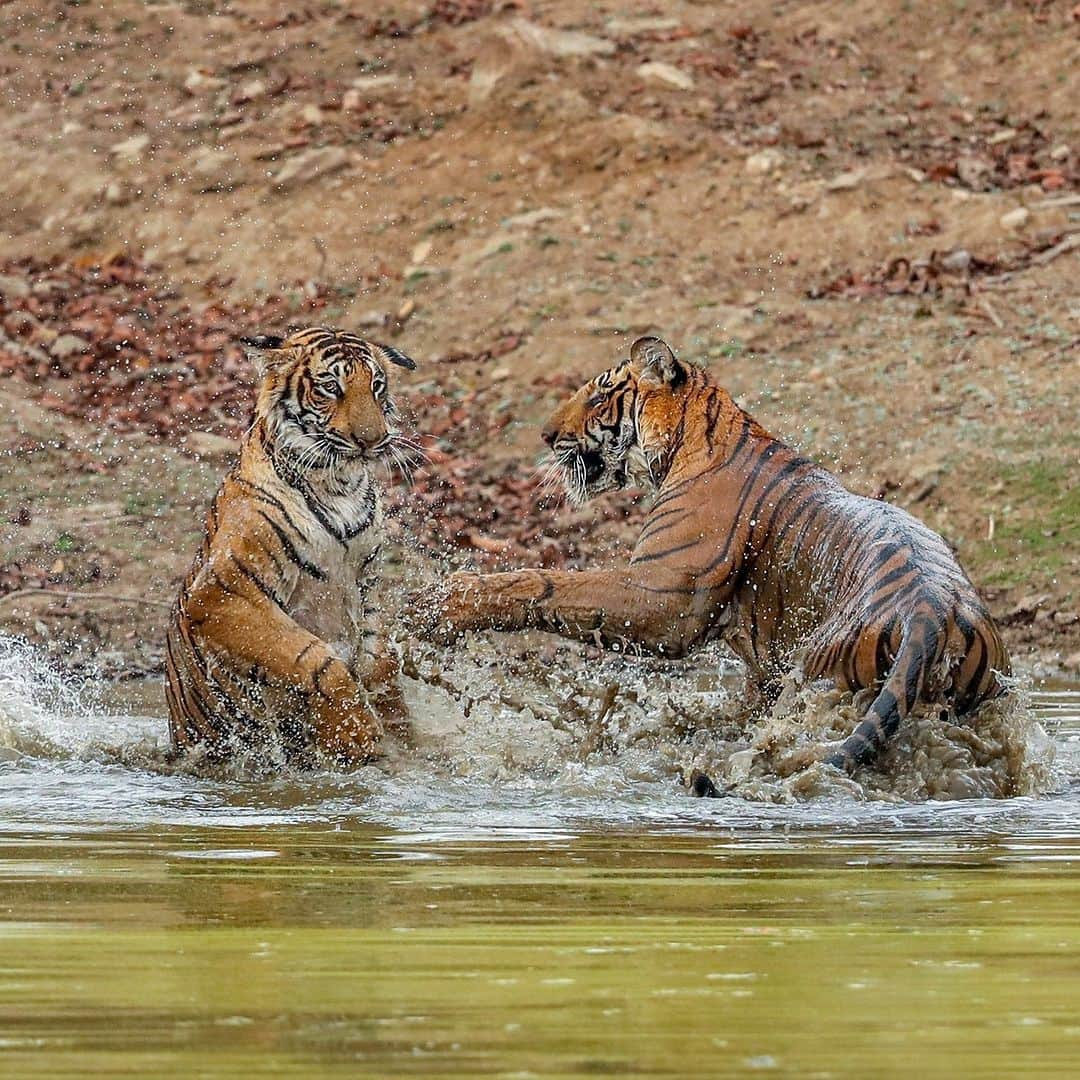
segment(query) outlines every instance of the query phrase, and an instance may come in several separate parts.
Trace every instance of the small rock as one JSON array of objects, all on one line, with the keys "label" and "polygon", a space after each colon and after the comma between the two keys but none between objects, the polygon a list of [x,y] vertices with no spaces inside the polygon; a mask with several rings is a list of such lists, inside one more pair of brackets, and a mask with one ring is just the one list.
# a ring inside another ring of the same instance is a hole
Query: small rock
[{"label": "small rock", "polygon": [[679,29],[680,25],[678,18],[664,17],[644,17],[612,18],[607,25],[607,30],[614,34],[632,36],[640,34]]},{"label": "small rock", "polygon": [[752,175],[766,175],[774,171],[782,162],[782,155],[776,150],[764,150],[747,157],[745,161],[746,172]]},{"label": "small rock", "polygon": [[561,31],[536,24],[522,18],[517,18],[510,23],[509,30],[527,44],[552,55],[562,57],[571,56],[612,55],[616,50],[615,42],[578,31]]},{"label": "small rock", "polygon": [[286,162],[273,178],[272,183],[277,190],[284,190],[294,188],[345,169],[350,163],[350,155],[341,147],[323,147],[300,154]]},{"label": "small rock", "polygon": [[415,245],[410,258],[411,265],[416,266],[422,265],[432,251],[433,245],[431,239],[426,239]]},{"label": "small rock", "polygon": [[857,170],[855,171],[847,172],[837,175],[825,183],[825,190],[833,192],[852,190],[858,187],[862,181],[865,175],[863,170]]},{"label": "small rock", "polygon": [[266,95],[267,91],[267,84],[262,79],[253,79],[243,84],[237,91],[232,98],[233,104],[244,104],[258,99]]},{"label": "small rock", "polygon": [[300,110],[300,117],[303,123],[310,126],[318,126],[322,124],[324,120],[324,114],[322,109],[316,104],[307,104]]},{"label": "small rock", "polygon": [[782,141],[793,144],[799,148],[813,148],[823,146],[826,140],[825,130],[822,126],[812,121],[801,119],[797,121],[786,121],[781,124],[781,133]]},{"label": "small rock", "polygon": [[1024,207],[1019,207],[1002,215],[999,220],[1001,227],[1008,230],[1018,230],[1023,228],[1028,224],[1031,215],[1028,209]]},{"label": "small rock", "polygon": [[502,225],[507,228],[523,227],[528,228],[552,220],[558,219],[565,216],[563,212],[550,207],[546,207],[510,216],[502,221]]},{"label": "small rock", "polygon": [[123,206],[128,204],[134,199],[134,190],[127,184],[115,180],[108,183],[102,191],[102,195],[106,204],[114,206]]},{"label": "small rock", "polygon": [[974,190],[982,190],[989,186],[989,179],[993,169],[993,163],[987,159],[972,155],[966,155],[958,158],[955,165],[958,178],[965,186]]},{"label": "small rock", "polygon": [[119,162],[132,163],[139,161],[143,156],[150,143],[150,136],[144,134],[131,137],[115,144],[110,148],[110,152]]},{"label": "small rock", "polygon": [[942,267],[951,272],[964,272],[970,267],[972,260],[971,253],[964,249],[955,249],[942,257],[941,262]]},{"label": "small rock", "polygon": [[208,92],[219,88],[225,85],[225,80],[209,75],[204,69],[192,69],[184,81],[184,89],[191,95]]},{"label": "small rock", "polygon": [[10,298],[22,298],[31,295],[31,286],[22,278],[11,275],[0,275],[0,295]]},{"label": "small rock", "polygon": [[1080,671],[1080,651],[1072,654],[1063,661],[1063,665],[1067,670],[1074,671]]},{"label": "small rock", "polygon": [[83,353],[89,350],[90,344],[87,340],[77,335],[68,333],[59,335],[47,346],[47,350],[54,358],[62,360],[79,353]]},{"label": "small rock", "polygon": [[367,96],[358,89],[349,89],[344,94],[342,98],[342,110],[348,112],[358,112],[366,110],[369,105],[369,100]]},{"label": "small rock", "polygon": [[1049,598],[1047,594],[1032,594],[1019,600],[1004,616],[1003,621],[1007,624],[1025,624],[1033,622],[1036,614]]},{"label": "small rock", "polygon": [[386,91],[397,88],[400,81],[397,75],[388,74],[382,75],[363,76],[352,80],[351,87],[368,98],[374,97]]},{"label": "small rock", "polygon": [[998,145],[1010,141],[1015,138],[1018,133],[1016,129],[1006,128],[997,132],[986,141],[990,145]]},{"label": "small rock", "polygon": [[1050,150],[1050,158],[1056,162],[1065,161],[1070,155],[1071,151],[1069,146],[1065,144],[1061,144]]},{"label": "small rock", "polygon": [[232,190],[242,185],[246,179],[243,166],[236,156],[228,151],[205,147],[194,154],[188,166],[191,177],[200,193],[227,191]]},{"label": "small rock", "polygon": [[1071,626],[1080,623],[1080,612],[1072,611],[1056,611],[1053,616],[1053,620],[1056,625],[1063,626]]},{"label": "small rock", "polygon": [[694,88],[694,81],[691,75],[671,64],[660,62],[648,62],[640,65],[637,69],[637,73],[643,80],[662,83],[684,91],[688,91]]}]

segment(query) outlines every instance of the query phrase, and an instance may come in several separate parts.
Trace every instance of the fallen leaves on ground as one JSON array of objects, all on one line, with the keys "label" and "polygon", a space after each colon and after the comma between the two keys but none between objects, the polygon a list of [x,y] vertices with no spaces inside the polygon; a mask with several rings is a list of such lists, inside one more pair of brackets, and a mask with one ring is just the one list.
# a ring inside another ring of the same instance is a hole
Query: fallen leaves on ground
[{"label": "fallen leaves on ground", "polygon": [[1027,244],[1018,252],[980,256],[959,248],[947,251],[933,251],[926,257],[898,256],[877,264],[866,270],[848,270],[820,285],[813,286],[806,291],[810,299],[841,297],[857,299],[895,295],[935,295],[951,287],[969,294],[1028,267],[1047,262],[1077,245],[1077,234],[1073,232],[1052,232]]},{"label": "fallen leaves on ground", "polygon": [[[213,299],[199,305],[185,300],[151,266],[126,254],[59,262],[25,259],[0,265],[0,376],[22,381],[39,405],[122,432],[138,431],[181,446],[186,433],[201,430],[238,439],[249,423],[253,391],[250,368],[236,339],[246,333],[288,330],[290,326],[336,322],[332,306],[340,300],[330,287],[312,281],[242,304]],[[467,553],[481,567],[518,564],[562,566],[575,562],[581,531],[567,530],[565,512],[539,500],[535,469],[516,454],[492,454],[520,415],[523,391],[506,380],[505,358],[524,341],[524,331],[504,327],[485,348],[421,362],[422,381],[397,393],[430,456],[409,487],[393,485],[386,496],[390,532],[437,554]],[[530,403],[555,404],[577,385],[573,373],[539,377],[525,389]],[[598,511],[599,520],[618,522],[626,517],[628,501],[607,501]]]}]

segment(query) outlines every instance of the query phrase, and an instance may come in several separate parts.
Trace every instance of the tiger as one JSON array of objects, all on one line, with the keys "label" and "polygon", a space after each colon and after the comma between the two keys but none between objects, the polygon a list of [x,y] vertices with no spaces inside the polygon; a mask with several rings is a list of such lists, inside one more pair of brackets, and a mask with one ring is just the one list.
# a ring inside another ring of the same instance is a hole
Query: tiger
[{"label": "tiger", "polygon": [[269,754],[279,746],[278,761],[356,766],[374,757],[385,726],[404,724],[405,711],[389,646],[376,629],[369,595],[377,579],[382,513],[376,466],[395,463],[407,471],[418,445],[404,434],[388,383],[387,364],[414,371],[416,363],[403,352],[334,328],[310,327],[281,336],[265,335],[239,339],[258,379],[253,421],[241,443],[239,458],[211,503],[201,544],[172,609],[166,637],[166,687],[171,748],[177,756],[197,751],[208,761]]},{"label": "tiger", "polygon": [[[627,358],[589,381],[555,410],[541,433],[571,502],[634,485],[655,493],[627,564],[609,569],[452,574],[440,587],[412,593],[409,615],[418,633],[449,643],[466,630],[536,628],[622,650],[630,648],[674,659],[717,637],[726,642],[747,667],[749,704],[759,710],[776,703],[784,676],[800,665],[805,678],[831,680],[843,690],[877,692],[849,738],[811,748],[790,772],[821,761],[847,773],[874,760],[918,701],[950,701],[960,717],[1007,690],[1011,661],[983,602],[943,538],[902,509],[849,491],[829,471],[774,437],[701,368],[679,360],[666,341],[649,335],[634,341]],[[702,773],[690,779],[695,794],[717,795],[713,782]]]}]

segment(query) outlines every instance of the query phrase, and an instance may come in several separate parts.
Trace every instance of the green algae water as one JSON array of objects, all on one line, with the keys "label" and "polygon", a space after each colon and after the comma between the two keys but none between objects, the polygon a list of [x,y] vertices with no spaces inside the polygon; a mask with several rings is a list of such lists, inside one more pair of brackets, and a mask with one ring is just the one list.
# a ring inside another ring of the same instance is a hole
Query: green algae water
[{"label": "green algae water", "polygon": [[0,766],[0,1074],[14,1076],[102,1075],[521,1077],[792,1075],[825,1076],[1070,1076],[1080,1061],[1080,694],[1068,688],[1035,692],[1031,701],[1057,753],[1052,790],[1036,797],[909,802],[835,796],[782,805],[740,799],[692,800],[673,782],[575,763],[550,775],[517,766],[497,774],[461,766],[361,770],[357,774],[208,777],[168,771],[149,750],[163,726],[160,714],[88,707],[86,695],[36,672],[25,656],[0,688],[0,716],[6,715]]}]

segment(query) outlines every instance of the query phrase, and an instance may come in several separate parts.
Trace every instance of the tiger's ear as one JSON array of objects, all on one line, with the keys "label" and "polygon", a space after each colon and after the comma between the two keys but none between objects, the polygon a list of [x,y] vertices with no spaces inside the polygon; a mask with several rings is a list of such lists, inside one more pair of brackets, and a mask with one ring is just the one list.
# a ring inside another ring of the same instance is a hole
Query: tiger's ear
[{"label": "tiger's ear", "polygon": [[662,339],[652,336],[646,336],[636,340],[631,347],[630,354],[631,361],[638,366],[641,376],[649,380],[659,382],[674,388],[686,378],[686,370],[676,358],[672,350]]},{"label": "tiger's ear", "polygon": [[415,370],[417,365],[413,359],[404,353],[394,347],[379,343],[378,347],[388,361],[408,370]]},{"label": "tiger's ear", "polygon": [[276,367],[280,366],[287,357],[287,351],[282,348],[285,339],[276,335],[260,335],[251,337],[241,337],[239,340],[244,349],[245,355],[253,365],[260,380],[264,378]]}]

